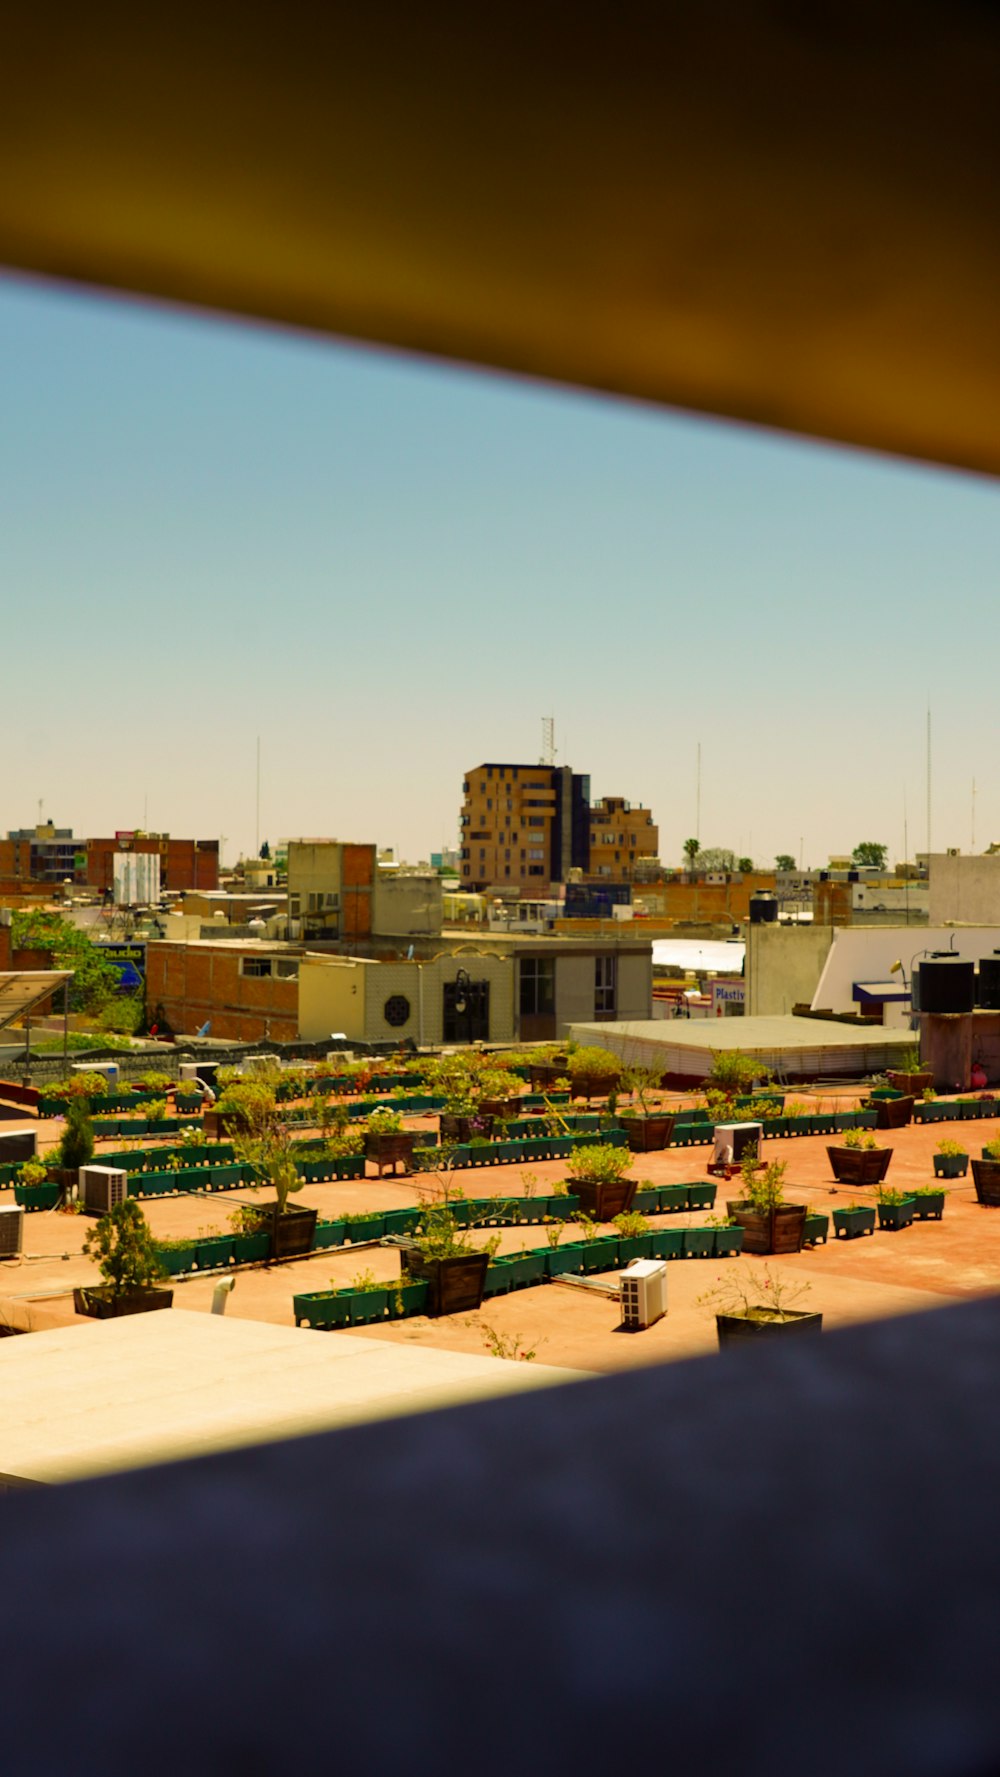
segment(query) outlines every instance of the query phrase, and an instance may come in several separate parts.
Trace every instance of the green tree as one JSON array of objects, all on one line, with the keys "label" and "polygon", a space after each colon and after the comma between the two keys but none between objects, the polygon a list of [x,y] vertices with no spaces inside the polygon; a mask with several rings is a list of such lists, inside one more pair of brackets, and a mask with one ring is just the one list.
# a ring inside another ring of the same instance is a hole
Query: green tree
[{"label": "green tree", "polygon": [[259,856],[261,860],[269,861],[271,857],[269,842],[265,839],[260,848]]},{"label": "green tree", "polygon": [[792,854],[782,854],[776,855],[775,862],[775,866],[778,871],[793,871],[796,867],[795,860]]},{"label": "green tree", "polygon": [[88,937],[58,914],[36,909],[28,912],[15,912],[12,919],[11,934],[13,949],[41,949],[51,953],[53,968],[73,971],[69,1002],[71,1010],[99,1015],[113,999],[119,987],[119,973]]},{"label": "green tree", "polygon": [[683,850],[688,862],[689,866],[693,865],[700,851],[700,845],[697,838],[691,837],[684,841]]},{"label": "green tree", "polygon": [[875,842],[860,842],[854,849],[851,860],[856,867],[872,867],[879,870],[885,869],[889,849],[886,845]]},{"label": "green tree", "polygon": [[736,867],[737,871],[744,874],[753,872],[754,868],[753,860],[748,856],[740,856],[736,862]]},{"label": "green tree", "polygon": [[700,868],[710,871],[733,871],[736,867],[736,858],[734,853],[726,848],[711,848],[700,850],[698,861]]},{"label": "green tree", "polygon": [[112,1295],[117,1296],[152,1287],[164,1276],[164,1268],[154,1246],[150,1229],[141,1208],[134,1198],[126,1198],[102,1217],[84,1242],[83,1251],[98,1260],[101,1274]]}]

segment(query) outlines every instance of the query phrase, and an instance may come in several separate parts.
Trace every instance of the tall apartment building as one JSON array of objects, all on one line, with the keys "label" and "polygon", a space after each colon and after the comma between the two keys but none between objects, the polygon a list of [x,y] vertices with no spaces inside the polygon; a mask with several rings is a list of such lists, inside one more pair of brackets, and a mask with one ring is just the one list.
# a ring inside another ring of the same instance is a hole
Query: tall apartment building
[{"label": "tall apartment building", "polygon": [[621,797],[604,797],[590,806],[590,839],[588,872],[590,876],[618,882],[631,881],[637,864],[642,860],[658,857],[658,830],[650,810],[642,806],[634,807]]},{"label": "tall apartment building", "polygon": [[590,779],[567,768],[543,765],[486,763],[469,770],[464,780],[461,825],[460,869],[463,888],[480,889],[492,886],[518,888],[536,896],[545,893],[549,884],[565,882],[571,869],[588,870],[590,850]]}]

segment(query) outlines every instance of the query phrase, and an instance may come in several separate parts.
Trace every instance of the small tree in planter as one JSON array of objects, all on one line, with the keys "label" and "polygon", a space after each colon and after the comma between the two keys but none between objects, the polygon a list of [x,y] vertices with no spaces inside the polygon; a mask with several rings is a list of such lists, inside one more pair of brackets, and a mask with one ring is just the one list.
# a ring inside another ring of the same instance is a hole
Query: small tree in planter
[{"label": "small tree in planter", "polygon": [[626,1068],[621,1077],[621,1087],[638,1100],[639,1112],[630,1111],[619,1115],[619,1122],[626,1131],[630,1149],[634,1152],[658,1151],[668,1147],[675,1121],[674,1114],[653,1111],[653,1095],[660,1093],[662,1074],[659,1068],[634,1065]]},{"label": "small tree in planter", "polygon": [[446,1144],[432,1153],[428,1150],[424,1170],[436,1173],[439,1196],[425,1200],[421,1224],[413,1239],[402,1246],[401,1257],[403,1274],[410,1279],[428,1281],[427,1314],[432,1317],[474,1310],[481,1306],[490,1257],[497,1251],[500,1239],[498,1233],[477,1244],[469,1225],[460,1225],[452,1204],[452,1171],[455,1154],[454,1144]]},{"label": "small tree in planter", "polygon": [[623,1071],[622,1063],[618,1057],[606,1049],[596,1046],[581,1046],[570,1055],[567,1070],[572,1097],[589,1099],[596,1096],[607,1097],[617,1089],[621,1082]]},{"label": "small tree in planter", "polygon": [[440,1118],[440,1132],[443,1139],[465,1142],[475,1136],[490,1137],[494,1117],[511,1113],[516,1106],[515,1081],[508,1068],[497,1065],[495,1058],[485,1057],[474,1051],[466,1051],[443,1057],[427,1065],[425,1079],[430,1094],[445,1099]]},{"label": "small tree in planter", "polygon": [[914,1198],[909,1193],[880,1185],[876,1189],[876,1197],[879,1227],[885,1231],[897,1231],[911,1225],[914,1219],[915,1207]]},{"label": "small tree in planter", "polygon": [[747,1094],[758,1084],[766,1084],[771,1078],[770,1071],[758,1061],[737,1049],[714,1051],[711,1071],[706,1081],[706,1092],[720,1092],[728,1099]]},{"label": "small tree in planter", "polygon": [[109,1318],[172,1306],[172,1292],[155,1287],[166,1273],[155,1248],[150,1229],[140,1206],[134,1198],[125,1198],[101,1218],[84,1242],[84,1252],[98,1260],[103,1283],[100,1287],[73,1290],[76,1312],[99,1318]]},{"label": "small tree in planter", "polygon": [[302,1189],[303,1182],[297,1170],[290,1131],[278,1118],[272,1093],[265,1091],[244,1096],[238,1128],[232,1131],[232,1144],[237,1160],[250,1171],[258,1185],[274,1187],[275,1204],[254,1206],[260,1226],[269,1227],[271,1239],[271,1259],[277,1259],[300,1255],[312,1250],[318,1216],[318,1210],[289,1205],[288,1198]]},{"label": "small tree in planter", "polygon": [[601,1222],[611,1222],[614,1217],[631,1209],[637,1186],[637,1180],[625,1176],[632,1162],[630,1151],[608,1143],[602,1143],[576,1149],[569,1157],[567,1167],[581,1211]]},{"label": "small tree in planter", "polygon": [[921,1068],[918,1050],[914,1046],[901,1057],[897,1069],[887,1070],[886,1077],[889,1085],[904,1095],[922,1095],[927,1088],[933,1088],[934,1080],[933,1070]]},{"label": "small tree in planter", "polygon": [[72,1190],[78,1183],[79,1169],[93,1161],[95,1141],[92,1123],[86,1098],[79,1098],[68,1106],[65,1126],[60,1141],[48,1158],[48,1177],[62,1186],[64,1193]]},{"label": "small tree in planter", "polygon": [[892,1148],[880,1148],[872,1135],[855,1130],[846,1133],[842,1144],[827,1147],[828,1156],[836,1181],[854,1187],[872,1187],[880,1184],[886,1175],[893,1153]]},{"label": "small tree in planter", "polygon": [[772,1162],[761,1167],[757,1164],[755,1152],[751,1150],[740,1165],[744,1195],[742,1199],[727,1204],[729,1217],[744,1230],[743,1250],[747,1253],[766,1255],[800,1251],[804,1239],[806,1206],[787,1203],[784,1196],[784,1184],[787,1162]]},{"label": "small tree in planter", "polygon": [[729,1267],[713,1289],[697,1299],[698,1303],[714,1310],[720,1349],[729,1344],[765,1337],[806,1333],[819,1333],[822,1328],[822,1314],[797,1309],[791,1305],[802,1298],[812,1287],[807,1283],[791,1283],[765,1265],[760,1273],[738,1263]]}]

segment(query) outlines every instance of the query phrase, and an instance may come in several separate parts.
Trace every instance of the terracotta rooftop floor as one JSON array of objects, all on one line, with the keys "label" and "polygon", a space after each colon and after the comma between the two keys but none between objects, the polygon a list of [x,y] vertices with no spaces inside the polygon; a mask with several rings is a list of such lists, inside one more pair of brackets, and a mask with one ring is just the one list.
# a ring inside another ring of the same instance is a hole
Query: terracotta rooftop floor
[{"label": "terracotta rooftop floor", "polygon": [[[824,1327],[922,1309],[1000,1288],[1000,1215],[977,1206],[971,1178],[950,1184],[944,1220],[859,1240],[834,1242],[779,1260],[678,1260],[668,1265],[668,1315],[641,1335],[619,1332],[616,1302],[566,1286],[547,1284],[489,1300],[478,1314],[434,1321],[422,1318],[364,1328],[362,1336],[473,1352],[484,1349],[484,1327],[494,1328],[552,1365],[601,1371],[715,1350],[713,1313],[696,1301],[734,1264],[771,1267],[811,1286],[799,1305],[824,1312]],[[52,1211],[26,1216],[23,1259],[0,1263],[0,1310],[13,1324],[38,1329],[74,1321],[71,1292],[75,1284],[97,1280],[96,1268],[81,1250],[90,1219]],[[241,1270],[226,1311],[233,1316],[292,1326],[292,1294],[297,1291],[347,1284],[362,1269],[389,1279],[399,1274],[398,1253],[376,1246],[321,1254],[294,1263]],[[942,1137],[958,1138],[974,1155],[1000,1131],[1000,1121],[917,1126],[878,1135],[895,1152],[887,1182],[895,1186],[933,1183],[932,1157]],[[826,1137],[769,1140],[766,1154],[788,1162],[787,1196],[826,1210],[850,1200],[871,1200],[872,1194],[835,1188],[826,1154]],[[150,1200],[144,1207],[155,1234],[168,1237],[225,1230],[236,1202],[253,1200],[248,1191]],[[389,1178],[307,1186],[295,1201],[317,1207],[321,1214],[414,1204],[421,1199],[413,1179]],[[543,1192],[566,1175],[563,1161],[476,1170],[459,1175],[468,1196],[522,1194],[527,1172]],[[634,1156],[634,1175],[659,1183],[705,1179],[709,1149],[698,1147]],[[208,1312],[216,1279],[209,1276],[175,1284],[176,1306]],[[544,1244],[541,1227],[502,1230],[501,1252]],[[668,1219],[672,1225],[697,1225],[706,1218],[698,1212]],[[43,1146],[58,1134],[58,1125],[42,1126]],[[720,1186],[718,1209],[734,1190]],[[351,1338],[352,1333],[316,1333],[314,1337]]]}]

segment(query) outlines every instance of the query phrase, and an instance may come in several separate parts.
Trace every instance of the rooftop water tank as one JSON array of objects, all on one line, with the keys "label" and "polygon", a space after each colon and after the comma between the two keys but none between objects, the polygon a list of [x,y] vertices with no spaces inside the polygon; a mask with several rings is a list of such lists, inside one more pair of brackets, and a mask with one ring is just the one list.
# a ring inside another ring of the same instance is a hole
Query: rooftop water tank
[{"label": "rooftop water tank", "polygon": [[972,1013],[975,1001],[975,971],[973,962],[948,953],[933,955],[919,964],[919,1006],[922,1014],[949,1015]]},{"label": "rooftop water tank", "polygon": [[773,922],[777,921],[778,913],[778,905],[777,898],[768,891],[761,891],[751,895],[749,902],[749,912],[750,922],[754,924]]}]

